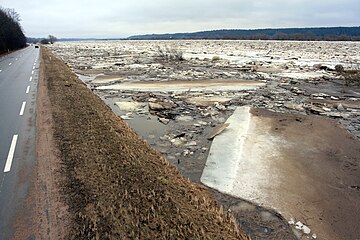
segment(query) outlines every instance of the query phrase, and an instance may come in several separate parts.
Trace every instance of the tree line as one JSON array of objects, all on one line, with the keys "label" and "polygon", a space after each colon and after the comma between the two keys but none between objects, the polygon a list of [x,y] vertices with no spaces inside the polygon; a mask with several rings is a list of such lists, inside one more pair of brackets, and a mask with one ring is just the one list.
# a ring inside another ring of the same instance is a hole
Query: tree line
[{"label": "tree line", "polygon": [[326,27],[321,28],[295,28],[273,29],[262,29],[244,30],[240,29],[220,30],[207,31],[188,33],[162,34],[155,34],[131,36],[127,39],[202,39],[218,39],[241,40],[289,40],[312,41],[360,41],[360,27]]},{"label": "tree line", "polygon": [[21,27],[20,22],[21,21],[20,16],[14,9],[5,9],[0,6],[0,54],[15,50],[22,48],[26,46],[26,38]]},{"label": "tree line", "polygon": [[54,35],[49,35],[48,38],[27,38],[27,42],[30,43],[37,44],[35,43],[48,44],[52,44],[56,42],[57,41],[58,41],[57,37],[53,36]]}]

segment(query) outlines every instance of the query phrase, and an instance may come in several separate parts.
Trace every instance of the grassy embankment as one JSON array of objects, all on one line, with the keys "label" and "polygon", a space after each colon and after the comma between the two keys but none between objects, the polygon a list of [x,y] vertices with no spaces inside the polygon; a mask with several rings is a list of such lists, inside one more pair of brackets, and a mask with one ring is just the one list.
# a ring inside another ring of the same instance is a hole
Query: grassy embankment
[{"label": "grassy embankment", "polygon": [[74,239],[214,239],[248,239],[237,226],[233,217],[229,213],[224,213],[204,187],[194,184],[184,178],[158,153],[142,140],[118,117],[107,107],[103,101],[89,90],[70,70],[65,64],[50,53],[47,49],[43,48],[41,53],[45,79],[49,93],[55,129],[55,139],[60,150],[63,163],[63,172],[66,177],[64,195],[69,206],[73,221],[70,237]]}]

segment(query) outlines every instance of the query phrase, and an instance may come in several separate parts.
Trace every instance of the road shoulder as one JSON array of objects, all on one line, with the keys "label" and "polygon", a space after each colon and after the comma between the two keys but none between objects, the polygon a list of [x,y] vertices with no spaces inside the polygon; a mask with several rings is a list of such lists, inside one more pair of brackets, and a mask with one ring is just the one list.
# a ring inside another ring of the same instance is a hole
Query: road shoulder
[{"label": "road shoulder", "polygon": [[33,176],[30,178],[31,186],[22,210],[27,210],[30,215],[25,219],[19,216],[16,218],[14,239],[67,239],[68,235],[68,227],[71,222],[71,218],[68,212],[68,208],[61,191],[64,180],[61,173],[61,160],[59,150],[56,145],[53,136],[54,132],[50,101],[45,80],[44,66],[41,62],[38,87],[36,125],[36,163]]}]

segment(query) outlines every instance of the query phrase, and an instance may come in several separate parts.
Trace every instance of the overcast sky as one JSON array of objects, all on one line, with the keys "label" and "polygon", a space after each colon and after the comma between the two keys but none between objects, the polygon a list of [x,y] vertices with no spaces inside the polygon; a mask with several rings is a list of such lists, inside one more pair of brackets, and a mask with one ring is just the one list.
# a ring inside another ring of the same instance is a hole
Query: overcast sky
[{"label": "overcast sky", "polygon": [[265,28],[297,27],[334,26],[360,26],[360,0],[259,0],[255,1],[249,0],[1,0],[0,5],[5,8],[14,8],[21,16],[21,23],[27,36],[36,37],[44,37],[50,34],[63,38],[76,37],[95,37],[99,38],[114,37],[125,37],[138,34],[188,32],[221,29],[232,29],[237,28],[242,29]]}]

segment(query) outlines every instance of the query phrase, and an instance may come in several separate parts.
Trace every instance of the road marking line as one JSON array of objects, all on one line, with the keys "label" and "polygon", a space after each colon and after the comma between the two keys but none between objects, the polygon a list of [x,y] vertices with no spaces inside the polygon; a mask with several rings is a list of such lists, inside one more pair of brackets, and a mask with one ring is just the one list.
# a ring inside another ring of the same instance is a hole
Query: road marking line
[{"label": "road marking line", "polygon": [[18,136],[19,135],[14,135],[12,140],[10,148],[7,159],[6,164],[4,170],[5,173],[10,171],[14,155],[17,142]]},{"label": "road marking line", "polygon": [[24,113],[25,108],[26,104],[25,100],[22,104],[21,109],[19,114],[21,117]]},{"label": "road marking line", "polygon": [[27,94],[28,94],[30,90],[30,86],[27,86],[26,93]]},{"label": "road marking line", "polygon": [[34,72],[33,70],[31,74],[32,74],[33,76]]},{"label": "road marking line", "polygon": [[9,67],[11,64],[13,63],[9,63]]},{"label": "road marking line", "polygon": [[33,66],[33,69],[35,69],[35,66]]},{"label": "road marking line", "polygon": [[29,80],[31,82],[33,78],[32,75]]},{"label": "road marking line", "polygon": [[0,70],[1,73],[3,71],[1,70]]}]

